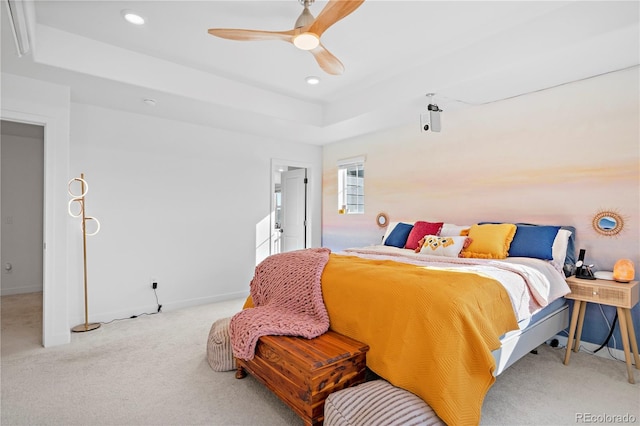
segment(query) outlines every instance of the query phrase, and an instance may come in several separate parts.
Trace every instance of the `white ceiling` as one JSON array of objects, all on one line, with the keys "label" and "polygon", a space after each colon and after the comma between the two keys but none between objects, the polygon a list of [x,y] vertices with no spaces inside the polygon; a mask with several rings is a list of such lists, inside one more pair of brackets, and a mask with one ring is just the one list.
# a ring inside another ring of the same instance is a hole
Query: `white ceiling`
[{"label": "white ceiling", "polygon": [[[412,122],[419,123],[419,113],[426,111],[427,93],[436,93],[435,102],[445,111],[495,101],[640,64],[640,3],[636,1],[394,1],[368,0],[353,13],[330,28],[322,36],[322,44],[345,64],[345,73],[336,77],[323,72],[310,54],[281,41],[230,41],[208,35],[208,28],[239,28],[273,30],[290,30],[302,9],[297,0],[223,1],[30,1],[27,8],[32,37],[32,52],[18,59],[5,12],[2,7],[2,71],[71,86],[72,101],[94,104],[255,134],[279,140],[323,144]],[[121,18],[122,9],[134,9],[148,20],[142,28],[129,24]],[[303,79],[313,74],[322,80],[318,86],[308,86]],[[327,2],[319,0],[310,8],[315,17]],[[152,108],[141,101],[152,97],[158,103]]]}]

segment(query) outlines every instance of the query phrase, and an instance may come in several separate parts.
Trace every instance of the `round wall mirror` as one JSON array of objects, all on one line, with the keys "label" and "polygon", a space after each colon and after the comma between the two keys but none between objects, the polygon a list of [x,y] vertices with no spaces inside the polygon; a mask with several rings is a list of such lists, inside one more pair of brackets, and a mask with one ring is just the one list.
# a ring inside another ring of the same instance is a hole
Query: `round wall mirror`
[{"label": "round wall mirror", "polygon": [[379,227],[383,228],[387,226],[389,222],[388,217],[386,213],[379,213],[376,218],[376,222]]},{"label": "round wall mirror", "polygon": [[624,223],[623,219],[620,214],[612,211],[602,211],[595,215],[592,221],[592,225],[595,231],[602,235],[609,236],[617,235],[623,229]]}]

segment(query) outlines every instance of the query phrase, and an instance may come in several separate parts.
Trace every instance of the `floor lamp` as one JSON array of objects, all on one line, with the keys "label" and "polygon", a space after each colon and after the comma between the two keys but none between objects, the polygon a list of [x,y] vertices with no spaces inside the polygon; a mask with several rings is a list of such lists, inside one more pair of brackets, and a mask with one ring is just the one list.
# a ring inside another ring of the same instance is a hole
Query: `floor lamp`
[{"label": "floor lamp", "polygon": [[[68,184],[68,193],[72,198],[69,202],[68,207],[68,211],[71,216],[75,218],[81,218],[82,222],[83,259],[84,285],[85,322],[72,328],[72,332],[84,332],[93,330],[100,327],[100,323],[88,323],[88,303],[87,280],[87,262],[86,237],[96,235],[100,229],[100,223],[96,218],[85,215],[85,197],[88,191],[88,185],[84,177],[84,173],[81,173],[80,178],[76,177],[70,180]],[[89,219],[96,222],[97,229],[92,233],[88,234],[86,230],[86,223]],[[79,182],[81,187],[81,191],[80,195],[74,194],[72,190],[72,183]],[[72,206],[75,202],[79,205],[79,213],[72,213]]]}]

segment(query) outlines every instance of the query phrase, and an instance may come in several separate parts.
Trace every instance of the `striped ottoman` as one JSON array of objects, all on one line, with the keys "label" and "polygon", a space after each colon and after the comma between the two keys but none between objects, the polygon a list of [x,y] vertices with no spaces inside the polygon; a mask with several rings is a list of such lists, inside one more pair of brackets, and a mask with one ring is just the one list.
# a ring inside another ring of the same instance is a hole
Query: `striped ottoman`
[{"label": "striped ottoman", "polygon": [[216,320],[212,325],[208,338],[207,345],[207,359],[210,366],[214,371],[230,371],[236,369],[236,365],[232,350],[229,333],[229,325],[231,317]]},{"label": "striped ottoman", "polygon": [[421,399],[412,393],[396,387],[383,380],[375,380],[329,394],[325,402],[325,414],[324,426],[370,426],[445,425],[430,407]]}]

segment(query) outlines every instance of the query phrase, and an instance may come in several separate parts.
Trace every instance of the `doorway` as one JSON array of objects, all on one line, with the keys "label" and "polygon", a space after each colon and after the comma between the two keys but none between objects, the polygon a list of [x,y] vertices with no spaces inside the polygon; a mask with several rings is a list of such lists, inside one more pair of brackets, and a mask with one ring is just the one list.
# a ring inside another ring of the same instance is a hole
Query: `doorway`
[{"label": "doorway", "polygon": [[68,88],[60,87],[36,80],[18,78],[17,76],[3,76],[3,84],[7,79],[7,87],[12,90],[3,90],[0,112],[0,119],[20,123],[35,125],[44,128],[44,192],[43,273],[42,346],[48,347],[69,343],[71,339],[71,332],[69,327],[68,272],[68,224],[66,187],[69,179],[70,153],[70,109]]},{"label": "doorway", "polygon": [[[0,145],[0,184],[1,188],[0,207],[0,254],[2,269],[0,275],[0,293],[2,304],[3,322],[3,333],[9,330],[4,330],[4,325],[13,323],[4,315],[14,311],[36,320],[15,322],[20,325],[31,323],[31,327],[14,330],[20,337],[31,341],[35,339],[42,345],[42,324],[44,269],[44,126],[11,121],[1,120],[0,130],[2,137]],[[19,304],[24,309],[15,309],[15,304]]]},{"label": "doorway", "polygon": [[270,238],[270,254],[274,254],[306,248],[310,246],[309,190],[308,165],[300,164],[279,160],[272,160],[272,214]]}]

